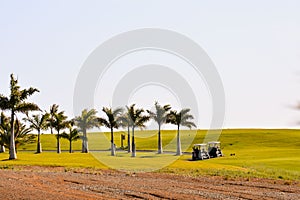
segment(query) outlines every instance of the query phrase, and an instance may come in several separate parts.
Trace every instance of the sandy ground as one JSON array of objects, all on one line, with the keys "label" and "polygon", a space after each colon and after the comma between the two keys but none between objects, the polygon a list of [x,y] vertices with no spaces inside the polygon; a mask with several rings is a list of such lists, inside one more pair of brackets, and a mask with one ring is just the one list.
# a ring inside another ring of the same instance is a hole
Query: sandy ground
[{"label": "sandy ground", "polygon": [[74,199],[283,199],[296,200],[300,199],[300,182],[296,182],[261,179],[252,179],[226,180],[221,177],[200,177],[194,178],[185,176],[177,175],[154,173],[128,173],[109,170],[86,170],[82,169],[69,171],[66,172],[64,168],[36,167],[20,167],[12,169],[0,170],[0,195],[1,199]]}]

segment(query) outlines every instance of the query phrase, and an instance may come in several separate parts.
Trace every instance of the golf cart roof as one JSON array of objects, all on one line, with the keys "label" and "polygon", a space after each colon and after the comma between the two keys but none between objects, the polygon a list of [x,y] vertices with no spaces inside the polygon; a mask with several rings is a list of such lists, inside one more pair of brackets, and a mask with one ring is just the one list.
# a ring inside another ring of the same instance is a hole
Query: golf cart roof
[{"label": "golf cart roof", "polygon": [[201,144],[194,144],[194,146],[204,146],[208,145],[203,143]]},{"label": "golf cart roof", "polygon": [[208,144],[220,144],[220,142],[218,141],[211,141],[213,142],[208,142]]}]

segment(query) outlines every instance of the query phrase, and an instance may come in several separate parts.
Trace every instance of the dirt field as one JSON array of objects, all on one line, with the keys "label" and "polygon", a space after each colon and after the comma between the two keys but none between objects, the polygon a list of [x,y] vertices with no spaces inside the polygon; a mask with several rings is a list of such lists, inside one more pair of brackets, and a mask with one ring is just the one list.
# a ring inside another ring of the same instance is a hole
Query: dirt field
[{"label": "dirt field", "polygon": [[65,172],[64,168],[34,167],[20,167],[13,170],[0,170],[0,195],[1,199],[80,199],[181,199],[290,199],[300,199],[300,182],[278,181],[261,179],[239,180],[225,180],[221,177],[204,177],[194,178],[183,176],[166,174],[150,173],[138,173],[140,174],[111,171],[107,170],[102,171],[74,170]]}]

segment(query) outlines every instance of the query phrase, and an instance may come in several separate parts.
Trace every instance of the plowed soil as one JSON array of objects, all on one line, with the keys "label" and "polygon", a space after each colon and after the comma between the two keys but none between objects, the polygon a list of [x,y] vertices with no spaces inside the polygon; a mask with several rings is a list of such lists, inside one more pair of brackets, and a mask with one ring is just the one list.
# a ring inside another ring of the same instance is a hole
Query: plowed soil
[{"label": "plowed soil", "polygon": [[133,199],[281,199],[296,200],[300,199],[300,191],[299,182],[295,182],[280,180],[256,179],[227,179],[220,177],[197,177],[197,178],[185,176],[159,173],[129,173],[110,170],[90,170],[82,169],[66,171],[64,168],[38,167],[19,167],[19,168],[0,170],[0,195],[1,199],[54,199]]}]

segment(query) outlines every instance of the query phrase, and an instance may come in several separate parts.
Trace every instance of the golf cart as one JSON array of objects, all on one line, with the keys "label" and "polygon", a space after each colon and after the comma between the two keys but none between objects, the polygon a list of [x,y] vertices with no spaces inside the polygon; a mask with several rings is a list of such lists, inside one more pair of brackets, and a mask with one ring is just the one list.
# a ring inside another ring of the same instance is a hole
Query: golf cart
[{"label": "golf cart", "polygon": [[220,144],[220,142],[219,141],[216,141],[212,142],[208,142],[207,145],[208,143],[208,148],[209,156],[212,158],[218,157],[222,157],[223,155],[221,151]]},{"label": "golf cart", "polygon": [[205,144],[194,144],[193,148],[192,159],[193,160],[200,160],[209,159],[210,157],[207,150],[207,145]]}]

